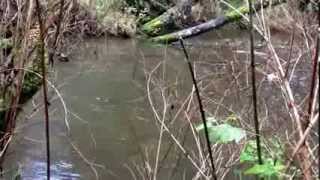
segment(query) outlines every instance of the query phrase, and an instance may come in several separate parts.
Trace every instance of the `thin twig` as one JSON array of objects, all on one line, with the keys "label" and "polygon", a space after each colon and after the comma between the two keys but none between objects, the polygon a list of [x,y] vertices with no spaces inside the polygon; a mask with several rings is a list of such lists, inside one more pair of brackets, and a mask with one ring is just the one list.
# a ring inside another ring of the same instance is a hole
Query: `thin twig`
[{"label": "thin twig", "polygon": [[[318,1],[318,24],[317,35],[318,43],[319,45],[320,34],[320,1]],[[320,147],[318,147],[318,179],[320,179],[320,159],[319,161],[320,155]],[[317,57],[318,65],[318,83],[320,87],[320,66],[319,57]],[[319,118],[320,118],[318,115],[318,145],[320,145],[320,122]],[[320,102],[318,102],[318,110],[320,110]],[[318,96],[320,96],[320,93],[318,88]],[[319,52],[319,49],[316,50],[318,51],[316,52]],[[320,97],[317,98],[319,101]],[[318,45],[318,48],[320,47]]]},{"label": "thin twig", "polygon": [[97,180],[99,180],[99,176],[98,172],[96,168],[97,167],[104,169],[105,169],[105,166],[92,162],[86,158],[76,145],[71,141],[70,142],[70,143],[72,147],[78,154],[83,160],[87,165],[89,165],[95,175],[96,179]]},{"label": "thin twig", "polygon": [[294,158],[304,144],[307,137],[309,135],[312,128],[315,123],[319,120],[318,117],[319,119],[319,114],[316,114],[315,116],[309,124],[305,131],[304,132],[303,136],[301,137],[294,150],[286,166],[286,170],[288,169],[292,162],[293,162]]},{"label": "thin twig", "polygon": [[292,55],[294,41],[295,35],[295,28],[293,28],[292,33],[291,39],[290,42],[290,49],[289,56],[287,62],[286,70],[285,74],[285,78],[288,78],[289,71],[291,63]]},{"label": "thin twig", "polygon": [[62,22],[63,18],[63,9],[65,2],[64,4],[64,0],[60,0],[60,9],[58,22],[57,27],[54,38],[53,47],[52,51],[53,52],[49,53],[49,64],[50,62],[53,67],[54,62],[53,57],[57,48],[58,44],[57,46],[58,39],[60,32]]},{"label": "thin twig", "polygon": [[160,152],[161,148],[162,140],[164,129],[165,120],[167,109],[167,102],[164,94],[164,90],[161,90],[161,93],[163,101],[163,110],[161,124],[160,132],[158,142],[156,157],[154,172],[153,176],[153,180],[156,180],[157,178],[158,167],[159,161]]},{"label": "thin twig", "polygon": [[[190,155],[188,151],[184,148],[177,138],[175,137],[165,123],[163,126],[164,130],[168,133],[171,138],[176,144],[181,151],[185,156],[198,171],[206,180],[209,180],[208,176],[204,173],[202,169],[197,164]],[[149,103],[157,121],[161,124],[161,120],[160,116],[156,110],[153,102],[151,96],[150,84],[152,75],[161,64],[159,63],[150,73],[147,79],[147,94],[149,102]]]},{"label": "thin twig", "polygon": [[[319,52],[320,47],[319,49],[320,44],[319,35],[317,35],[316,46],[314,50],[315,50],[314,59],[312,59],[313,63],[312,72],[312,76],[310,90],[309,98],[308,103],[308,111],[307,111],[309,119],[310,118],[312,118],[313,110],[314,105],[313,104],[314,101],[316,81],[317,71]],[[319,28],[320,26],[320,16],[319,18]]]},{"label": "thin twig", "polygon": [[255,134],[256,140],[257,152],[258,160],[259,164],[263,164],[261,150],[260,138],[259,123],[257,107],[257,93],[256,88],[255,69],[255,63],[254,44],[254,37],[253,18],[253,12],[252,1],[250,0],[248,0],[249,4],[249,8],[250,14],[249,12],[250,20],[250,45],[251,65],[251,73],[252,93],[253,102],[254,114],[254,118]]},{"label": "thin twig", "polygon": [[47,166],[47,180],[50,180],[50,140],[49,121],[48,103],[47,90],[47,80],[46,82],[47,77],[46,74],[47,74],[46,70],[45,53],[45,41],[44,43],[45,38],[44,25],[41,16],[41,9],[40,5],[39,0],[36,0],[36,7],[38,20],[40,28],[40,52],[39,50],[40,56],[42,73],[43,95],[44,104],[45,116],[45,126],[46,146]]},{"label": "thin twig", "polygon": [[188,53],[185,48],[182,37],[179,40],[185,56],[185,58],[187,62],[192,79],[195,90],[196,95],[199,105],[199,109],[203,123],[207,146],[212,169],[212,176],[214,180],[217,180],[217,177],[214,163],[213,156],[210,143],[209,137],[209,133],[205,116],[205,114],[202,102],[200,95],[199,89],[196,81],[195,76],[192,65],[190,61]]}]

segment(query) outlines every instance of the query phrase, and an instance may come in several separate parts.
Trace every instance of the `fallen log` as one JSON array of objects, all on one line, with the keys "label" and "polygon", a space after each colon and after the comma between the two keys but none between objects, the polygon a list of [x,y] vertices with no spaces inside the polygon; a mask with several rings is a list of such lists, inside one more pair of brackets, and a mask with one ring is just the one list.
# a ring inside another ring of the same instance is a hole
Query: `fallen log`
[{"label": "fallen log", "polygon": [[143,33],[144,33],[150,36],[156,36],[163,33],[164,32],[170,28],[179,26],[179,24],[182,24],[188,21],[191,16],[192,6],[192,0],[180,0],[178,4],[175,6],[171,8],[161,15],[143,25],[141,29]]},{"label": "fallen log", "polygon": [[[179,40],[179,38],[187,38],[195,36],[209,31],[215,29],[217,29],[225,25],[225,24],[237,21],[242,18],[243,14],[248,14],[250,9],[246,6],[242,6],[238,8],[237,9],[228,11],[225,15],[219,16],[217,18],[213,19],[201,24],[188,28],[184,29],[180,31],[163,35],[152,38],[151,39],[152,42],[163,43],[170,43]],[[261,3],[259,2],[255,4],[255,7],[256,11],[260,10],[261,8],[265,8],[271,6],[273,6],[286,2],[286,0],[274,0],[270,2],[269,0],[266,0]]]}]

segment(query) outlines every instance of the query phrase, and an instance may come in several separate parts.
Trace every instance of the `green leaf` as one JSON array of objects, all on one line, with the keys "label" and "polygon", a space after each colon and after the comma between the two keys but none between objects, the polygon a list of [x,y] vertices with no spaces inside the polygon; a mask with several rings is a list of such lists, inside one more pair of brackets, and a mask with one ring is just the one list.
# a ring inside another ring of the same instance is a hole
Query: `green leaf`
[{"label": "green leaf", "polygon": [[252,140],[248,141],[245,146],[240,155],[240,163],[248,163],[248,165],[253,165],[253,166],[246,170],[244,174],[251,175],[257,175],[261,177],[277,177],[282,170],[283,170],[285,166],[283,164],[283,151],[280,145],[276,140],[277,139],[270,138],[269,140],[265,139],[261,143],[261,150],[263,162],[265,164],[259,165],[261,164],[257,164],[258,160],[257,155],[257,150],[256,141]]},{"label": "green leaf", "polygon": [[259,159],[257,157],[256,146],[256,142],[251,140],[249,141],[248,141],[241,153],[240,156],[240,163],[247,162],[255,162]]},{"label": "green leaf", "polygon": [[[261,144],[262,158],[264,161],[268,161],[273,162],[276,160],[282,162],[283,160],[283,151],[279,143],[274,139],[269,139],[269,141],[262,141]],[[255,163],[258,161],[257,154],[257,147],[256,142],[255,140],[251,140],[247,142],[245,146],[241,152],[240,157],[240,163],[247,162],[251,162]]]},{"label": "green leaf", "polygon": [[[232,142],[230,141],[234,141],[237,143],[246,136],[246,132],[243,129],[231,126],[231,125],[226,123],[222,124],[219,125],[218,122],[215,117],[208,117],[207,120],[207,125],[209,133],[209,138],[210,142],[215,143],[223,143],[221,144]],[[197,126],[196,125],[196,130],[199,131],[203,130],[205,125],[201,124]]]},{"label": "green leaf", "polygon": [[[214,123],[217,123],[217,120],[213,117],[209,117],[205,120],[207,121],[207,126],[209,129],[213,127],[214,127]],[[199,131],[204,129],[204,124],[199,124],[201,125],[196,126],[196,130]]]},{"label": "green leaf", "polygon": [[270,162],[266,162],[265,164],[259,165],[261,164],[256,164],[252,167],[245,171],[245,174],[248,175],[257,175],[261,177],[267,177],[274,176],[278,176],[281,170],[283,170],[285,166],[281,164],[277,163],[274,165]]},{"label": "green leaf", "polygon": [[246,136],[246,132],[243,129],[234,127],[228,124],[222,124],[220,125],[214,126],[209,128],[209,137],[211,142],[220,143],[228,143],[232,141],[234,141],[237,143]]}]

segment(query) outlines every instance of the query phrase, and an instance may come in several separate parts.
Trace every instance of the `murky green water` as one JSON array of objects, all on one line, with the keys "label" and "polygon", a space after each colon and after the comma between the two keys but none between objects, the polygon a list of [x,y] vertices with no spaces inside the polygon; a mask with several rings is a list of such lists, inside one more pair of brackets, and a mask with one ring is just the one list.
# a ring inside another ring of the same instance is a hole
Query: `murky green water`
[{"label": "murky green water", "polygon": [[[191,91],[190,75],[184,62],[181,50],[173,47],[157,46],[135,40],[126,40],[110,38],[95,40],[87,40],[74,50],[70,62],[64,63],[60,62],[55,64],[53,75],[53,81],[62,95],[68,110],[68,117],[71,129],[68,134],[64,120],[65,114],[61,102],[54,93],[52,93],[53,101],[50,106],[52,169],[53,179],[74,180],[81,179],[88,180],[96,178],[95,171],[101,179],[119,180],[134,179],[129,170],[143,164],[141,158],[147,153],[152,167],[154,162],[154,156],[159,136],[159,131],[157,127],[148,101],[146,88],[147,78],[151,70],[160,62],[166,61],[166,65],[154,74],[159,80],[154,80],[156,84],[168,83],[166,91],[172,105],[185,99]],[[223,33],[210,33],[192,40],[191,56],[197,65],[196,71],[201,82],[200,86],[204,92],[207,111],[217,116],[225,116],[234,113],[242,113],[250,99],[248,80],[246,73],[241,73],[248,65],[247,56],[240,53],[234,57],[233,52],[246,50],[245,32],[231,31]],[[5,171],[8,178],[14,174],[19,165],[23,179],[28,180],[36,180],[45,179],[46,166],[44,136],[44,130],[42,108],[36,106],[41,103],[41,99],[37,98],[27,104],[21,113],[16,135],[7,153]],[[158,175],[158,179],[191,179],[195,172],[187,158],[181,158],[180,164],[177,169],[173,169],[176,156],[168,158],[166,165],[162,167]],[[267,89],[261,90],[262,97],[265,101],[277,105],[277,96],[270,95],[270,86],[266,83]],[[165,134],[163,149],[171,146],[171,139]],[[194,113],[191,119],[198,123],[198,113],[196,109],[191,109]],[[179,122],[182,126],[174,126],[178,130],[187,127],[183,123]],[[137,178],[141,179],[139,172],[135,171]],[[176,112],[178,108],[172,107],[172,113]],[[155,94],[155,101],[162,99]],[[161,101],[155,105],[161,109]],[[162,150],[160,154],[165,155],[166,150]],[[271,117],[270,121],[277,119],[277,117]],[[192,144],[190,139],[186,144]],[[157,86],[152,87],[157,91]],[[239,80],[234,81],[234,77]],[[219,104],[224,104],[221,108]],[[173,176],[171,171],[175,172]]]},{"label": "murky green water", "polygon": [[[100,165],[94,166],[101,179],[131,179],[130,171],[125,167],[140,159],[139,144],[146,150],[155,148],[158,137],[158,131],[154,123],[153,117],[146,97],[145,76],[143,64],[150,66],[163,60],[165,52],[169,57],[176,57],[170,61],[172,68],[178,68],[171,71],[171,67],[167,68],[172,76],[184,79],[188,75],[183,66],[182,56],[175,50],[164,47],[149,47],[151,44],[140,44],[134,40],[108,39],[89,40],[74,51],[77,55],[72,56],[70,63],[55,63],[54,84],[58,87],[68,109],[68,117],[71,129],[70,134],[66,133],[66,128],[64,120],[64,110],[59,99],[54,100],[50,107],[51,136],[52,166],[53,179],[95,179],[95,175],[87,161],[93,162]],[[14,162],[13,166],[21,164],[23,179],[45,179],[45,153],[42,109],[37,108],[36,104],[41,103],[41,99],[36,98],[36,102],[29,102],[20,115],[21,119],[17,128],[17,136],[8,153],[7,162]],[[26,116],[33,116],[28,119],[23,118]],[[54,94],[52,98],[58,98]]]}]

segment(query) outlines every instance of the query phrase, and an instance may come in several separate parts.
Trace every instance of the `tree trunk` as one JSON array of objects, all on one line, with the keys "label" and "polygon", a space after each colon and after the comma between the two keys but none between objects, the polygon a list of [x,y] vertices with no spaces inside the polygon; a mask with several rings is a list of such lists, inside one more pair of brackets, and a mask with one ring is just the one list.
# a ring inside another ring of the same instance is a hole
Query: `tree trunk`
[{"label": "tree trunk", "polygon": [[220,17],[208,21],[199,25],[176,32],[160,36],[152,38],[151,41],[159,43],[168,43],[173,42],[179,40],[179,38],[186,38],[190,37],[195,36],[213,29],[216,29],[224,25],[229,22],[230,22],[228,18],[224,16],[220,16]]}]

